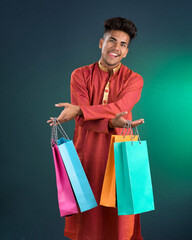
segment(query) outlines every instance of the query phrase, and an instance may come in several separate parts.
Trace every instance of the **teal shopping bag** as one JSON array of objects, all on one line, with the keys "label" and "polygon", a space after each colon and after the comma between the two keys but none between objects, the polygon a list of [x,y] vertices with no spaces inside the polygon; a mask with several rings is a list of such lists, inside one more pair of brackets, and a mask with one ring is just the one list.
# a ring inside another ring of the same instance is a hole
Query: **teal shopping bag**
[{"label": "teal shopping bag", "polygon": [[148,154],[146,141],[131,141],[127,142],[114,143],[115,168],[116,180],[117,202],[118,211],[118,215],[126,215],[137,214],[149,211],[154,210],[154,202],[152,184],[150,170]]}]

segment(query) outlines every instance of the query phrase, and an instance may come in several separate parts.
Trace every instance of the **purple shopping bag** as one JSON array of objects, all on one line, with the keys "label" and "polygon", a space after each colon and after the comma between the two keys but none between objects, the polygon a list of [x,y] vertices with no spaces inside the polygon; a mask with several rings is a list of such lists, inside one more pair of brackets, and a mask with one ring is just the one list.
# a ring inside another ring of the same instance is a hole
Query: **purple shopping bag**
[{"label": "purple shopping bag", "polygon": [[77,205],[72,188],[64,165],[58,147],[54,142],[54,140],[52,140],[52,149],[54,161],[56,176],[57,191],[58,197],[58,201],[60,213],[61,217],[62,217],[78,213],[78,209]]}]

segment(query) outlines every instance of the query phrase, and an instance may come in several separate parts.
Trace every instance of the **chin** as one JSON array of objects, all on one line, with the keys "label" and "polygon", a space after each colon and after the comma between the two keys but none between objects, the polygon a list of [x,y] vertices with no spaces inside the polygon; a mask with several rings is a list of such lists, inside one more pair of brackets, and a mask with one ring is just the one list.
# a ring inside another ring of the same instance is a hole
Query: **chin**
[{"label": "chin", "polygon": [[114,66],[119,65],[120,62],[117,62],[113,63],[108,63],[109,66]]}]

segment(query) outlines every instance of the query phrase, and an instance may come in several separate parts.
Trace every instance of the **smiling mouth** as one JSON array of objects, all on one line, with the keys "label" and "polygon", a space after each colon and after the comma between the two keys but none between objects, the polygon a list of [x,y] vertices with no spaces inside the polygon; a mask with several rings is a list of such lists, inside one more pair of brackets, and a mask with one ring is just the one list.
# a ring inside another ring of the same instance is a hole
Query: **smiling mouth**
[{"label": "smiling mouth", "polygon": [[119,56],[119,55],[113,52],[109,52],[108,55],[113,58],[115,58]]}]

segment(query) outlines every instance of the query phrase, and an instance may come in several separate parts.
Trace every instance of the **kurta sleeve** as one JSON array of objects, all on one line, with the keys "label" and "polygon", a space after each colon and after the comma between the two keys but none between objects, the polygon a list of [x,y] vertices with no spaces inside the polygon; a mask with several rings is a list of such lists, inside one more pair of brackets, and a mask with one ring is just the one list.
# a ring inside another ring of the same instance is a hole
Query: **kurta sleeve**
[{"label": "kurta sleeve", "polygon": [[[78,69],[74,71],[71,76],[71,103],[75,105],[84,106],[90,106],[90,102],[88,88],[85,82],[85,78],[82,71]],[[84,121],[84,117],[76,117],[76,119],[75,120],[77,124],[89,130],[91,130],[97,132],[109,133],[113,131],[113,130],[109,128],[108,124],[109,120],[108,118],[103,118],[95,119],[88,121]]]},{"label": "kurta sleeve", "polygon": [[130,78],[125,84],[116,101],[113,102],[105,105],[92,105],[92,106],[84,104],[80,104],[80,107],[83,113],[84,119],[84,121],[88,121],[93,120],[105,118],[109,119],[114,118],[116,114],[122,112],[127,111],[127,112],[131,111],[134,105],[138,102],[140,98],[143,85],[143,79],[140,75],[136,73],[132,73],[132,77],[131,75]]}]

